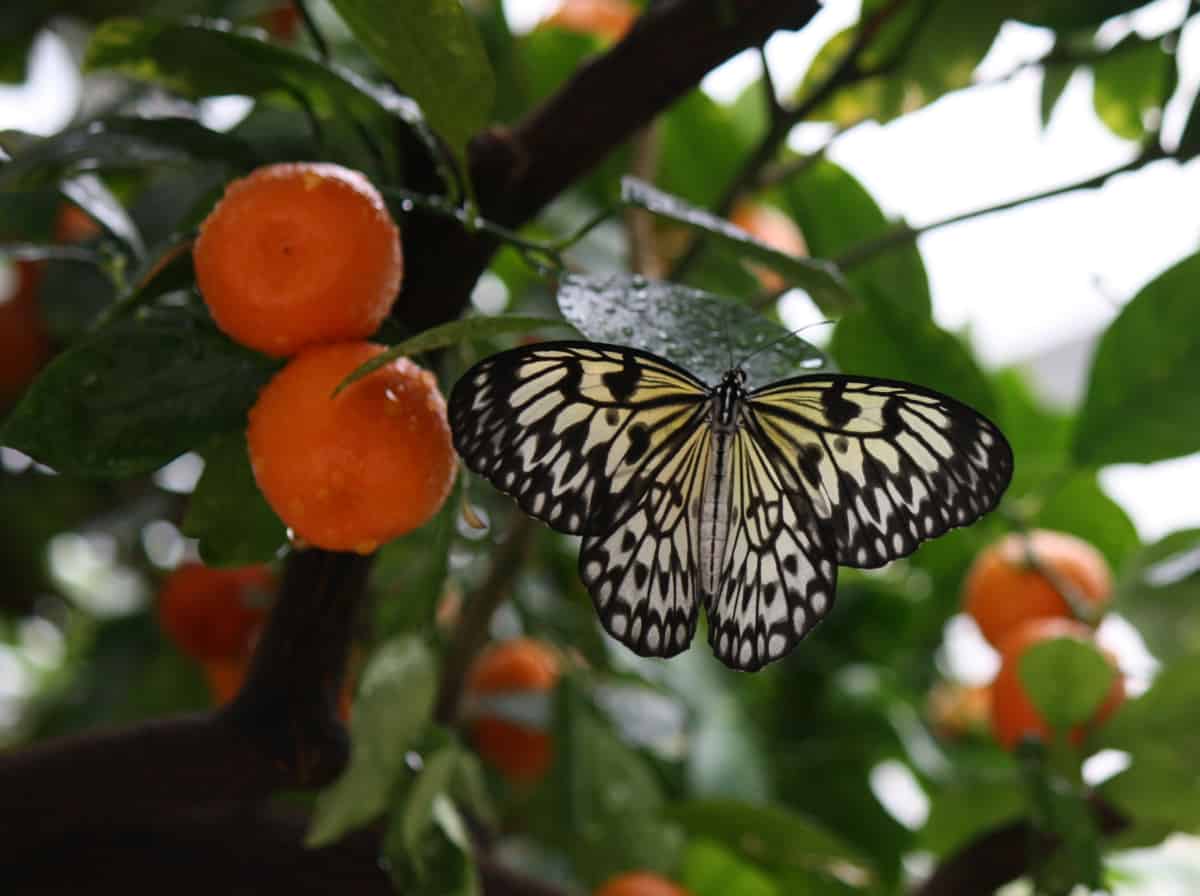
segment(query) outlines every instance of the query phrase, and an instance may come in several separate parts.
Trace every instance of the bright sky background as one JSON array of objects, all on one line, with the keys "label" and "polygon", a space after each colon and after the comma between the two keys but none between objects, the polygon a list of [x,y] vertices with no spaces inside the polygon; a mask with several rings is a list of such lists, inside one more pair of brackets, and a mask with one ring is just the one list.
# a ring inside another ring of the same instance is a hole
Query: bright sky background
[{"label": "bright sky background", "polygon": [[[1052,381],[1042,383],[1047,394],[1073,400],[1081,386],[1092,340],[1142,284],[1200,245],[1200,162],[1182,168],[1169,160],[1112,181],[1101,190],[1078,193],[945,228],[921,238],[921,246],[930,277],[936,318],[947,327],[967,329],[986,363],[996,365],[1038,360],[1037,370],[1053,369]],[[829,155],[860,178],[888,213],[918,225],[1074,180],[1114,166],[1134,156],[1135,146],[1108,133],[1092,111],[1089,78],[1077,74],[1062,97],[1049,128],[1043,132],[1037,115],[1041,73],[1031,70],[1003,83],[953,95],[885,127],[865,124],[840,137]],[[1200,456],[1143,467],[1121,467],[1103,471],[1103,484],[1131,514],[1144,538],[1153,538],[1187,525],[1200,525],[1200,502],[1181,497],[1200,494]],[[29,83],[21,88],[0,87],[0,125],[48,134],[69,121],[79,95],[65,43],[45,34],[36,42]],[[798,83],[811,59],[830,36],[858,19],[859,0],[831,0],[805,30],[775,35],[768,45],[768,58],[777,83],[786,95]],[[1050,48],[1049,31],[1009,24],[977,72],[978,80],[991,81]],[[1178,56],[1184,88],[1165,114],[1167,139],[1176,139],[1200,77],[1200,28],[1187,30]],[[1145,36],[1166,32],[1180,20],[1188,0],[1159,0],[1133,16],[1105,27],[1104,39],[1115,41],[1132,26]],[[745,53],[713,72],[703,86],[716,99],[730,100],[760,74],[757,54]],[[505,0],[514,31],[529,30],[555,5],[556,0]],[[800,150],[820,145],[827,133],[821,126],[800,126],[792,137]],[[800,323],[806,318],[805,302],[785,306]]]}]

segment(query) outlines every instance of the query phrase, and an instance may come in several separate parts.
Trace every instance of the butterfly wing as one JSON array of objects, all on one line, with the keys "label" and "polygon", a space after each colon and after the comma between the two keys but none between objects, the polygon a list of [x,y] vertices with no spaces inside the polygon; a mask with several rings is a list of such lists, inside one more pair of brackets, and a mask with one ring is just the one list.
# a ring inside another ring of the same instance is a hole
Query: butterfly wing
[{"label": "butterfly wing", "polygon": [[696,616],[696,510],[707,454],[708,387],[685,371],[654,355],[632,349],[587,342],[555,342],[523,347],[489,357],[467,371],[452,390],[448,410],[455,446],[467,466],[516,499],[525,511],[563,533],[583,535],[579,570],[607,631],[639,654],[670,656],[687,646],[694,631]]},{"label": "butterfly wing", "polygon": [[729,466],[729,528],[715,594],[708,596],[709,642],[718,658],[735,669],[752,671],[786,654],[829,611],[834,601],[837,571],[821,520],[806,510],[806,505],[787,492],[764,444],[743,425],[731,438]]},{"label": "butterfly wing", "polygon": [[806,495],[814,513],[828,525],[838,564],[862,568],[876,567],[913,552],[919,543],[974,521],[996,505],[1012,477],[1013,458],[1010,446],[997,427],[981,414],[948,396],[904,382],[855,376],[817,375],[785,380],[750,393],[748,424],[766,449],[786,491]]}]

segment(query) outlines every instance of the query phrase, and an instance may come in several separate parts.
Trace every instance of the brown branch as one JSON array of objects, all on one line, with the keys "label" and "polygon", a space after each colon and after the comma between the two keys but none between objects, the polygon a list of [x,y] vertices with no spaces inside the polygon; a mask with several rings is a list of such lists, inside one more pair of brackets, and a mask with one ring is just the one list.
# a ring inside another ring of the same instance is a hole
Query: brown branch
[{"label": "brown branch", "polygon": [[[982,833],[940,864],[931,876],[913,890],[913,896],[991,896],[995,890],[1021,877],[1047,857],[1059,845],[1056,838],[1038,834],[1028,821],[1020,819]],[[1102,834],[1111,836],[1129,827],[1130,820],[1103,800],[1093,796],[1091,801],[1097,825]]]}]

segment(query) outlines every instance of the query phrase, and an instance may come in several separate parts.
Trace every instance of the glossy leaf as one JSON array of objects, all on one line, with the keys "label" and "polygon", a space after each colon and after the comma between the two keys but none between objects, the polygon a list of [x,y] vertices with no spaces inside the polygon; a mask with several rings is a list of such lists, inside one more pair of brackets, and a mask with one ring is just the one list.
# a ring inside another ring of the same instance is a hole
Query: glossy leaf
[{"label": "glossy leaf", "polygon": [[680,223],[714,238],[744,256],[765,265],[781,275],[793,285],[806,291],[817,306],[828,313],[838,313],[854,306],[856,301],[840,271],[829,262],[793,256],[776,250],[725,220],[635,178],[625,177],[622,182],[622,202],[643,208],[658,216]]},{"label": "glossy leaf", "polygon": [[570,274],[561,278],[557,304],[568,321],[590,340],[630,346],[661,355],[684,367],[704,381],[715,385],[734,364],[741,364],[747,372],[750,388],[821,368],[823,357],[817,348],[786,332],[781,326],[737,302],[677,284],[628,275],[584,276]]},{"label": "glossy leaf", "polygon": [[89,477],[123,477],[152,472],[187,450],[201,447],[210,437],[243,426],[247,410],[278,364],[233,343],[202,316],[182,307],[144,312],[109,324],[82,343],[59,355],[42,373],[7,420],[0,439],[64,474]]},{"label": "glossy leaf", "polygon": [[1095,466],[1123,462],[1148,463],[1200,450],[1200,432],[1191,416],[1181,411],[1194,403],[1196,382],[1200,382],[1200,304],[1194,300],[1200,289],[1200,254],[1189,256],[1150,282],[1126,305],[1101,338],[1093,360],[1087,391],[1077,420],[1071,453],[1078,464]]},{"label": "glossy leaf", "polygon": [[1014,17],[1029,23],[1059,30],[1074,30],[1098,25],[1110,18],[1126,13],[1145,5],[1146,0],[1090,0],[1084,4],[1076,0],[1023,0],[1015,5]]},{"label": "glossy leaf", "polygon": [[286,528],[258,490],[250,464],[244,432],[239,430],[214,438],[203,451],[204,471],[193,492],[181,527],[184,534],[198,540],[201,559],[209,566],[234,566],[271,561],[287,540]]},{"label": "glossy leaf", "polygon": [[1146,40],[1133,33],[1109,50],[1092,67],[1094,75],[1093,101],[1096,113],[1114,134],[1129,140],[1139,140],[1145,135],[1147,116],[1159,113],[1173,89],[1173,57],[1164,50],[1159,39]]},{"label": "glossy leaf", "polygon": [[1041,715],[1052,728],[1063,730],[1082,723],[1093,717],[1111,688],[1115,672],[1103,655],[1093,646],[1071,638],[1052,638],[1030,646],[1021,656],[1018,672],[1022,685]]},{"label": "glossy leaf", "polygon": [[432,129],[446,140],[461,165],[465,160],[466,142],[488,122],[495,94],[495,81],[479,34],[460,0],[332,0],[333,5],[374,61],[402,91],[417,101]]}]

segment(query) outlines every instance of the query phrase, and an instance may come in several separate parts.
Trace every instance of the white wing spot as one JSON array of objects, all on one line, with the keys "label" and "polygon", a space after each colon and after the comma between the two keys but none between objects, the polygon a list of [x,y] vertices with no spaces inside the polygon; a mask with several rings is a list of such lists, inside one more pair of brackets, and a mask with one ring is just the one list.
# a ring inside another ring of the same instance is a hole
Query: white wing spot
[{"label": "white wing spot", "polygon": [[814,612],[818,615],[823,614],[827,608],[827,595],[822,591],[818,591],[813,593],[810,599],[810,603]]}]

